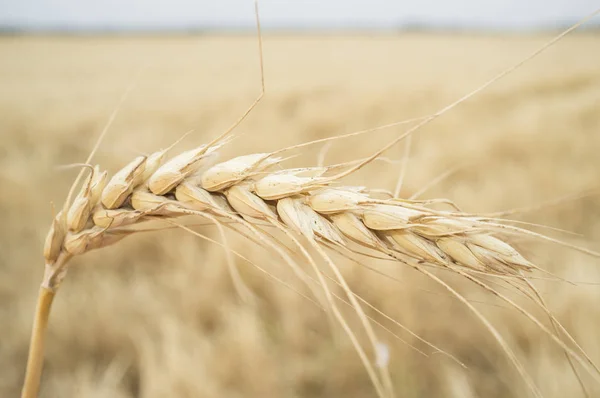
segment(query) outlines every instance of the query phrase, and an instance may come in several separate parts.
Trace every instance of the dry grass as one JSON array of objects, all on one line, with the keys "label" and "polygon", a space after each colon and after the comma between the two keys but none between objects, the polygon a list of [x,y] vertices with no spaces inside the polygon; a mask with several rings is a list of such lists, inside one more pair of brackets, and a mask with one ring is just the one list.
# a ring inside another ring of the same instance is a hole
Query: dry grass
[{"label": "dry grass", "polygon": [[[197,395],[362,396],[372,393],[369,381],[346,338],[328,327],[325,317],[307,301],[245,266],[241,273],[262,299],[257,309],[240,303],[232,287],[220,249],[173,231],[157,245],[154,236],[137,237],[112,249],[78,259],[82,269],[73,269],[59,296],[51,321],[50,344],[44,386],[46,395],[123,396]],[[80,160],[140,61],[150,61],[97,161],[115,170],[140,150],[150,153],[192,127],[202,126],[187,142],[204,142],[234,120],[256,93],[253,44],[250,38],[110,39],[12,39],[1,41],[3,86],[2,115],[9,142],[2,154],[5,225],[2,290],[4,319],[11,324],[2,342],[7,395],[15,395],[21,378],[33,296],[41,271],[40,246],[50,218],[49,200],[61,201],[71,177],[57,178],[51,166]],[[490,211],[538,202],[597,184],[600,117],[597,113],[600,56],[591,51],[600,39],[594,36],[576,36],[565,41],[499,85],[421,133],[408,175],[406,192],[415,191],[446,168],[465,161],[472,164],[430,192],[432,196],[447,196],[471,211]],[[407,36],[372,38],[266,38],[265,45],[268,96],[242,128],[246,135],[224,151],[234,155],[275,149],[297,142],[430,113],[540,45],[544,38],[488,38]],[[500,396],[525,394],[526,388],[489,336],[455,300],[411,271],[387,265],[385,270],[409,283],[396,284],[349,263],[345,273],[355,291],[467,363],[466,371],[441,355],[423,358],[389,336],[394,382],[402,396],[471,395]],[[499,324],[547,397],[580,392],[561,353],[514,311],[478,303],[478,307]],[[597,287],[539,283],[551,306],[595,361],[600,354],[594,331],[600,316],[593,304],[598,297]],[[585,233],[593,242],[599,235],[597,198],[589,198],[527,216],[529,220]],[[544,246],[529,255],[552,271],[576,280],[598,280],[594,262],[567,250]],[[353,159],[389,139],[383,135],[333,146],[328,162]],[[378,163],[350,179],[354,182],[392,189],[396,176],[387,164]],[[238,239],[235,246],[284,279],[292,278],[274,258]],[[467,297],[497,305],[490,297],[470,287]],[[294,162],[314,164],[314,156]],[[470,54],[456,60],[455,53]]]}]

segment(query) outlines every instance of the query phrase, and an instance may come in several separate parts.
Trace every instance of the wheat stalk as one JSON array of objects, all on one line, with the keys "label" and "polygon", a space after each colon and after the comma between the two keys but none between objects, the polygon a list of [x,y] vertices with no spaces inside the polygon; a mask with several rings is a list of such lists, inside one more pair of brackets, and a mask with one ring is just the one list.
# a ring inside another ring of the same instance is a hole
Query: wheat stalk
[{"label": "wheat stalk", "polygon": [[[107,247],[139,231],[135,226],[147,221],[165,221],[193,232],[175,220],[181,216],[194,216],[209,220],[220,228],[224,225],[248,237],[280,257],[307,285],[347,332],[379,396],[393,396],[392,384],[386,364],[371,358],[380,346],[375,332],[361,305],[362,299],[352,292],[328,253],[330,249],[360,254],[359,249],[406,264],[440,284],[472,311],[496,339],[536,396],[541,394],[504,339],[482,314],[459,293],[428,270],[429,266],[445,269],[465,277],[498,297],[523,314],[545,332],[572,358],[581,364],[599,382],[600,371],[567,333],[566,337],[579,349],[574,351],[558,335],[559,324],[548,311],[556,331],[550,330],[530,313],[482,280],[481,275],[506,278],[518,288],[528,282],[524,275],[540,269],[502,238],[507,234],[520,234],[556,242],[552,239],[525,229],[506,224],[504,219],[462,212],[446,200],[405,200],[384,192],[339,184],[341,179],[380,157],[383,152],[525,63],[596,14],[599,10],[561,34],[529,56],[460,99],[430,116],[421,119],[411,128],[366,159],[339,165],[284,169],[282,153],[325,140],[319,140],[267,153],[248,154],[218,163],[215,154],[233,137],[232,132],[260,101],[264,93],[261,50],[261,94],[232,127],[209,143],[184,152],[165,161],[170,148],[135,158],[111,177],[97,165],[87,167],[90,171],[80,184],[84,169],[74,183],[63,208],[54,218],[44,245],[45,270],[35,316],[25,381],[22,397],[37,397],[42,367],[45,331],[52,300],[67,273],[71,259],[92,250]],[[371,346],[370,352],[363,347],[343,316],[337,303],[340,299],[352,306],[361,321]],[[266,226],[275,228],[291,241],[299,254],[312,268],[317,279],[312,278],[278,240],[265,231]],[[331,292],[314,256],[309,247],[330,267],[347,297],[343,299]],[[351,136],[403,123],[397,123],[347,135]],[[450,210],[440,210],[435,206],[441,203],[451,204]],[[570,246],[585,253],[600,257],[597,252]],[[234,272],[234,282],[243,285]],[[260,24],[256,12],[260,46]],[[533,285],[523,288],[532,293]],[[545,308],[540,296],[537,304]],[[395,192],[402,186],[400,179]]]}]

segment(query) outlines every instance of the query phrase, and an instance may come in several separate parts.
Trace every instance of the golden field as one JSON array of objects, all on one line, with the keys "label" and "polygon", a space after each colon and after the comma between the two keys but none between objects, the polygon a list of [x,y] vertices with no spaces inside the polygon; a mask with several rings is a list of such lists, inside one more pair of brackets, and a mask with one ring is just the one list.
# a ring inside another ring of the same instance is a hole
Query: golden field
[{"label": "golden field", "polygon": [[[241,301],[233,288],[221,248],[178,230],[138,234],[117,245],[75,259],[51,313],[42,397],[375,397],[369,379],[345,334],[317,306],[240,260],[239,271],[258,299],[252,305]],[[0,397],[18,396],[23,375],[36,293],[43,269],[42,244],[52,217],[52,203],[61,206],[76,171],[58,167],[83,161],[127,85],[136,81],[95,161],[112,172],[137,155],[166,147],[188,130],[195,129],[174,151],[197,146],[227,128],[253,100],[260,90],[256,39],[250,36],[92,37],[14,37],[0,37],[0,273]],[[495,211],[531,205],[600,186],[600,35],[588,33],[570,36],[481,94],[416,133],[403,193],[408,196],[449,168],[463,166],[452,177],[433,187],[425,196],[449,198],[470,212]],[[431,114],[541,46],[550,36],[487,36],[408,34],[393,36],[264,36],[266,98],[237,130],[244,134],[222,150],[222,159],[241,154],[268,151],[309,140]],[[531,393],[494,340],[468,310],[435,284],[396,263],[362,260],[397,279],[392,280],[335,256],[354,291],[420,335],[457,357],[467,369],[441,354],[424,356],[381,328],[378,335],[388,345],[395,389],[399,397],[524,397]],[[525,241],[515,243],[537,264],[579,285],[535,280],[552,310],[595,362],[600,364],[600,284],[600,260],[558,246]],[[439,271],[499,328],[546,397],[584,396],[560,348],[523,316],[474,286]],[[589,195],[514,217],[583,234],[580,239],[550,231],[546,233],[595,250],[600,250],[600,196]],[[399,127],[332,144],[325,159],[329,163],[355,159],[370,153],[404,130]],[[393,190],[404,150],[401,145],[385,154],[394,163],[378,161],[349,178],[349,183]],[[229,244],[275,275],[300,289],[300,285],[277,257],[232,235]],[[407,342],[431,355],[430,349],[374,312],[370,314]],[[294,165],[315,165],[321,147],[313,147],[288,162]],[[600,396],[600,384],[581,371],[590,396]],[[219,240],[214,226],[197,229]],[[349,310],[347,315],[358,331],[358,322]],[[528,305],[542,320],[543,314]]]}]

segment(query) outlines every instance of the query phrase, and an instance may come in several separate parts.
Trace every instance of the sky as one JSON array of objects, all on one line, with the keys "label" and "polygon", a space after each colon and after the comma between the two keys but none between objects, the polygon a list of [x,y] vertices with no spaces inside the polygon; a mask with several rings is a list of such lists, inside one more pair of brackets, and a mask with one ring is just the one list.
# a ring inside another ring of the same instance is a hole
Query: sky
[{"label": "sky", "polygon": [[[592,0],[414,0],[410,1],[394,0],[259,0],[260,14],[264,29],[298,28],[311,29],[364,28],[387,29],[410,25],[439,26],[460,28],[525,29],[561,27],[578,20],[600,7],[600,2]],[[71,30],[124,29],[181,29],[210,27],[233,28],[249,28],[254,27],[253,0],[22,0],[0,0],[0,27],[24,29],[67,29]],[[600,25],[600,17],[596,17],[593,24]]]}]

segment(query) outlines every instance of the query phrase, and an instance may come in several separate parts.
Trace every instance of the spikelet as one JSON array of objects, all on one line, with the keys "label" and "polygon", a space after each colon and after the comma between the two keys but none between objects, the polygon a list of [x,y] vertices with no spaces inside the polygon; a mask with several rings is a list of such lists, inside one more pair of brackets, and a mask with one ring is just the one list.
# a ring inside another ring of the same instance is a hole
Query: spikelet
[{"label": "spikelet", "polygon": [[302,217],[300,213],[296,207],[296,202],[289,198],[278,201],[277,206],[277,211],[283,222],[286,225],[296,232],[305,235],[312,236],[312,230],[307,224],[307,220]]},{"label": "spikelet", "polygon": [[343,234],[357,243],[366,247],[376,249],[382,248],[383,244],[376,234],[365,226],[358,216],[349,212],[343,213],[344,212],[330,215],[330,218],[334,224]]},{"label": "spikelet", "polygon": [[270,174],[256,182],[253,186],[253,191],[260,197],[266,200],[276,200],[281,199],[298,194],[304,193],[317,188],[325,186],[326,179],[313,176],[307,177],[297,175],[296,171],[288,171]]},{"label": "spikelet", "polygon": [[91,202],[92,196],[91,186],[93,178],[93,173],[87,177],[85,182],[84,182],[80,191],[73,201],[67,213],[67,227],[69,231],[76,232],[80,232],[85,226],[88,221],[93,203]]},{"label": "spikelet", "polygon": [[95,166],[92,171],[83,184],[80,191],[73,201],[67,213],[67,226],[69,231],[75,232],[79,232],[83,230],[90,220],[90,215],[94,207],[98,202],[107,183],[107,171],[101,172],[99,166]]},{"label": "spikelet", "polygon": [[516,250],[508,244],[492,236],[484,234],[476,234],[467,242],[467,246],[481,261],[494,267],[497,272],[513,273],[517,270],[521,270],[528,271],[534,268],[533,264],[527,260]]},{"label": "spikelet", "polygon": [[100,200],[103,191],[107,184],[108,178],[108,172],[106,171],[100,172],[100,168],[97,164],[93,170],[91,183],[90,190],[91,191],[90,195],[90,199],[92,206],[95,206]]},{"label": "spikelet", "polygon": [[168,149],[163,150],[159,151],[153,153],[148,156],[145,163],[145,167],[144,171],[142,175],[142,181],[146,181],[159,169],[162,164],[165,157]]},{"label": "spikelet", "polygon": [[270,153],[259,153],[240,156],[213,166],[204,172],[201,177],[201,187],[206,190],[212,192],[221,191],[233,185],[241,182],[255,173],[265,169],[274,164],[279,162],[282,158],[270,158]]},{"label": "spikelet", "polygon": [[63,214],[61,210],[53,219],[48,233],[46,237],[43,251],[43,255],[46,262],[48,264],[54,263],[60,254],[67,231]]},{"label": "spikelet", "polygon": [[109,209],[114,209],[119,207],[124,203],[135,187],[141,184],[145,166],[146,157],[140,156],[135,159],[115,174],[106,185],[102,192],[101,201],[104,206]]},{"label": "spikelet", "polygon": [[151,192],[157,195],[164,195],[172,190],[186,178],[197,172],[204,164],[204,161],[220,146],[207,147],[205,144],[194,149],[186,151],[178,155],[161,166],[148,178],[148,186]]},{"label": "spikelet", "polygon": [[273,220],[278,218],[277,216],[264,200],[250,191],[248,185],[235,185],[224,192],[227,199],[232,208],[245,218],[264,220],[269,219]]},{"label": "spikelet", "polygon": [[437,247],[436,244],[418,235],[406,230],[394,230],[385,232],[387,237],[388,235],[395,244],[394,248],[401,252],[417,259],[427,261],[436,264],[446,264],[448,260],[444,252]]},{"label": "spikelet", "polygon": [[465,239],[449,238],[441,238],[436,241],[437,246],[453,260],[456,264],[479,271],[486,272],[486,265],[471,251],[465,243],[466,243]]},{"label": "spikelet", "polygon": [[119,209],[106,209],[99,207],[93,212],[92,218],[95,225],[104,228],[116,228],[134,224],[143,221],[142,218],[146,213],[137,210]]},{"label": "spikelet", "polygon": [[368,205],[363,206],[362,218],[366,226],[371,229],[379,231],[402,229],[408,227],[411,220],[421,217],[424,213],[398,205],[378,204]]},{"label": "spikelet", "polygon": [[[462,218],[443,218],[439,216],[425,216],[415,221],[415,225],[411,226],[411,230],[418,234],[432,238],[437,237],[444,237],[467,233],[476,231],[477,224],[478,225],[482,226],[482,224],[472,218],[466,217]],[[451,213],[449,217],[453,216]]]},{"label": "spikelet", "polygon": [[312,193],[308,196],[307,201],[311,208],[316,211],[323,214],[333,214],[357,209],[360,203],[368,203],[370,199],[368,195],[350,190],[345,189],[325,188]]},{"label": "spikelet", "polygon": [[344,239],[337,229],[326,219],[304,203],[300,198],[285,198],[278,201],[277,206],[277,210],[285,224],[289,226],[304,235],[310,237],[316,236],[332,243],[336,243],[342,245],[344,244]]},{"label": "spikelet", "polygon": [[205,211],[215,205],[211,194],[202,188],[196,186],[190,182],[186,181],[179,185],[178,185],[175,191],[175,196],[177,200],[185,204],[189,205],[196,210],[201,211]]},{"label": "spikelet", "polygon": [[171,200],[163,196],[153,194],[144,188],[135,190],[131,196],[131,205],[135,210],[142,211],[146,214],[168,216],[174,217],[178,215],[177,211],[181,208],[178,202]]},{"label": "spikelet", "polygon": [[64,248],[67,253],[71,255],[79,255],[92,250],[102,248],[116,243],[135,231],[114,230],[112,231],[106,231],[106,229],[95,226],[89,229],[76,234],[68,234],[64,242]]}]

